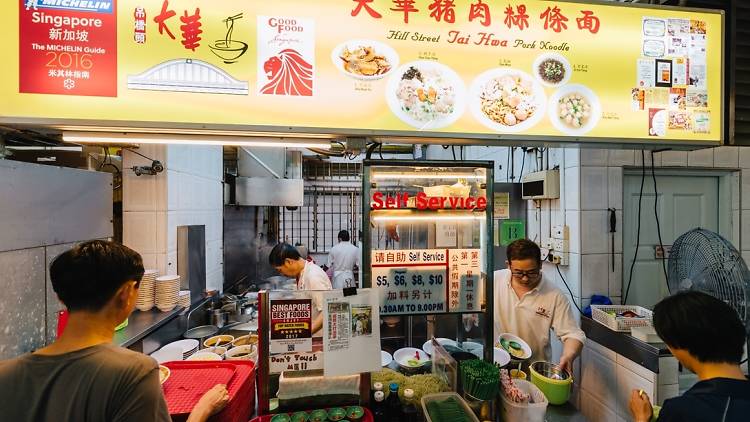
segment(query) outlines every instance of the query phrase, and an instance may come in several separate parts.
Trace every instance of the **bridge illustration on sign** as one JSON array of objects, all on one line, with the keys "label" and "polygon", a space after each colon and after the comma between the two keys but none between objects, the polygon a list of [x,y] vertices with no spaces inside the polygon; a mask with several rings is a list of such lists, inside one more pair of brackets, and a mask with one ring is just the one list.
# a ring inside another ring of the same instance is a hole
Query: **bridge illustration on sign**
[{"label": "bridge illustration on sign", "polygon": [[213,53],[227,64],[235,63],[238,59],[246,53],[248,48],[248,44],[242,41],[234,40],[232,38],[232,34],[234,30],[234,21],[243,18],[243,14],[241,13],[236,15],[228,17],[222,21],[227,25],[227,31],[224,39],[218,40],[211,44],[209,44],[209,47]]},{"label": "bridge illustration on sign", "polygon": [[299,52],[293,49],[285,49],[267,59],[264,63],[263,70],[270,81],[260,89],[260,94],[303,96],[313,96],[313,66],[307,61],[303,57]]},{"label": "bridge illustration on sign", "polygon": [[194,59],[173,59],[159,64],[137,75],[128,76],[128,89],[203,93],[248,95],[249,89],[248,82],[235,79],[225,71],[207,62]]}]

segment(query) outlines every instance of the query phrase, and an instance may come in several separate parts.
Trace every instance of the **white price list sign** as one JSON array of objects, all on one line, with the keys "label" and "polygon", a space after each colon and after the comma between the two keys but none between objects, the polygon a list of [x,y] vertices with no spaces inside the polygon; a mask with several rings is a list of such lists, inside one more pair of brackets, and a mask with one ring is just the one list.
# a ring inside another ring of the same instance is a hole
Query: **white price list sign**
[{"label": "white price list sign", "polygon": [[[431,249],[427,250],[377,250],[372,252],[372,285],[378,292],[381,315],[416,314],[425,314],[455,312],[471,312],[480,310],[480,296],[481,262],[479,249]],[[452,275],[454,280],[450,281]]]}]

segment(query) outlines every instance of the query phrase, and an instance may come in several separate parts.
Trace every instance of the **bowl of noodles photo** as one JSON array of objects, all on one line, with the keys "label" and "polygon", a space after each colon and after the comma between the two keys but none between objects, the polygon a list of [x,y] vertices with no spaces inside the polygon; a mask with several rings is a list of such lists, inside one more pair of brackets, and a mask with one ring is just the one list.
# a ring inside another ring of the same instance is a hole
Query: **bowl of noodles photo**
[{"label": "bowl of noodles photo", "polygon": [[462,114],[465,108],[465,88],[463,82],[456,72],[444,65],[434,61],[421,60],[404,64],[395,71],[389,79],[386,91],[386,101],[392,112],[401,120],[411,126],[421,130],[437,129],[447,126],[455,122]]},{"label": "bowl of noodles photo", "polygon": [[586,86],[578,84],[570,84],[558,89],[550,98],[548,109],[549,118],[553,126],[559,131],[568,135],[581,135],[585,134],[594,128],[598,123],[601,116],[601,106],[598,98],[596,94]]},{"label": "bowl of noodles photo", "polygon": [[357,39],[347,41],[339,45],[332,50],[331,58],[335,67],[344,74],[352,78],[367,81],[381,79],[398,66],[399,58],[395,50],[386,44],[372,40]]},{"label": "bowl of noodles photo", "polygon": [[564,85],[568,82],[572,74],[572,68],[568,60],[560,54],[554,53],[546,53],[538,56],[532,66],[532,71],[534,75],[541,84],[548,87],[556,87]]},{"label": "bowl of noodles photo", "polygon": [[545,111],[546,99],[543,86],[530,75],[517,69],[496,68],[482,73],[473,81],[470,97],[470,104],[471,112],[478,121],[487,127],[495,131],[509,133],[516,133],[524,131],[534,126],[541,121]]}]

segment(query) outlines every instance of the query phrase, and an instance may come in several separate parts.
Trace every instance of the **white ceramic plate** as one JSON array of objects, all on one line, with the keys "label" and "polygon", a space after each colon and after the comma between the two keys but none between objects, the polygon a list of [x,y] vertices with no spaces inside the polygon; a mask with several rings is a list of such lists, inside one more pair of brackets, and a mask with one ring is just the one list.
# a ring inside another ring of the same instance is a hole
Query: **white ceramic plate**
[{"label": "white ceramic plate", "polygon": [[[352,78],[361,80],[370,81],[380,79],[388,75],[398,67],[399,57],[395,50],[386,44],[374,40],[358,39],[353,39],[340,44],[333,49],[331,55],[331,59],[335,67],[344,74]],[[383,57],[390,63],[390,69],[384,73],[370,76],[351,73],[344,68],[344,61],[339,57],[346,47],[351,51],[362,47],[372,47],[375,54]]]},{"label": "white ceramic plate", "polygon": [[[386,89],[386,100],[389,107],[396,116],[405,123],[420,130],[428,130],[442,128],[450,125],[460,118],[464,111],[466,104],[466,91],[464,83],[456,72],[450,68],[438,62],[425,60],[408,62],[401,66],[394,72],[390,76]],[[436,71],[440,73],[447,84],[452,87],[454,92],[453,111],[447,114],[443,114],[435,119],[423,121],[418,120],[402,109],[401,101],[398,98],[397,93],[399,85],[403,75],[410,67],[413,67],[421,72],[428,71]]]},{"label": "white ceramic plate", "polygon": [[[506,68],[496,68],[487,71],[481,74],[475,79],[471,85],[469,107],[474,117],[485,126],[497,132],[510,133],[517,133],[529,129],[539,123],[543,117],[547,103],[544,89],[540,83],[529,74],[518,69]],[[497,122],[487,116],[481,109],[482,105],[480,95],[484,87],[492,80],[505,76],[519,76],[524,80],[530,82],[531,86],[531,101],[537,108],[530,117],[523,121],[512,126]]]},{"label": "white ceramic plate", "polygon": [[180,346],[174,345],[167,345],[149,355],[156,360],[160,364],[165,362],[174,361],[179,361],[183,359],[183,350]]},{"label": "white ceramic plate", "polygon": [[[579,84],[572,84],[563,86],[559,89],[550,97],[548,111],[549,117],[552,124],[558,131],[568,135],[582,135],[593,129],[598,123],[602,112],[600,103],[597,95],[587,87]],[[574,93],[581,94],[588,102],[591,105],[590,116],[586,124],[579,128],[574,128],[564,123],[559,117],[558,106],[558,102],[562,97]]]},{"label": "white ceramic plate", "polygon": [[393,360],[393,359],[392,355],[388,352],[381,350],[381,367],[385,367],[389,365]]},{"label": "white ceramic plate", "polygon": [[505,339],[509,341],[514,341],[520,344],[524,352],[524,356],[519,358],[514,358],[516,357],[511,356],[511,358],[518,359],[527,359],[531,357],[532,351],[530,347],[524,340],[517,336],[509,333],[504,333],[499,336],[498,341],[498,347],[502,347],[500,344],[500,339]]},{"label": "white ceramic plate", "polygon": [[510,362],[511,358],[509,354],[506,350],[501,347],[494,347],[493,352],[493,361],[497,366],[502,367],[506,365]]},{"label": "white ceramic plate", "polygon": [[[423,350],[415,348],[408,347],[406,348],[398,349],[393,355],[393,359],[402,367],[408,369],[413,369],[418,368],[430,361],[429,357]],[[419,353],[419,365],[415,366],[409,365],[408,362],[411,358],[416,360],[416,354]]]},{"label": "white ceramic plate", "polygon": [[200,344],[198,340],[192,339],[182,339],[184,340],[179,340],[168,344],[164,347],[171,346],[176,346],[180,348],[183,354],[189,353],[194,350],[197,350]]},{"label": "white ceramic plate", "polygon": [[[549,87],[557,87],[565,85],[569,80],[572,74],[572,67],[567,59],[563,56],[557,53],[544,53],[537,57],[532,66],[532,73],[537,80],[543,85]],[[565,74],[560,82],[554,84],[543,79],[540,74],[539,67],[543,61],[548,59],[553,59],[558,61],[563,64]]]},{"label": "white ceramic plate", "polygon": [[[436,341],[442,346],[448,345],[452,346],[456,346],[456,342],[453,340],[446,338],[437,338]],[[433,347],[432,342],[433,341],[429,340],[423,344],[423,350],[430,356],[432,356],[433,352]]]}]

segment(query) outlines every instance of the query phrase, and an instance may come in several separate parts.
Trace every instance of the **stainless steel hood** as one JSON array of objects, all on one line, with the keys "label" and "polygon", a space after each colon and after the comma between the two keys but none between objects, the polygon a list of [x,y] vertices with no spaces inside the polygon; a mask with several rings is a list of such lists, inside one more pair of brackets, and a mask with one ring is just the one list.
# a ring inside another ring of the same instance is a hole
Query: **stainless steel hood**
[{"label": "stainless steel hood", "polygon": [[247,206],[274,206],[297,207],[303,205],[304,197],[304,191],[302,175],[302,155],[301,151],[287,149],[242,147],[237,150],[238,158],[238,174],[234,184],[236,205]]}]

